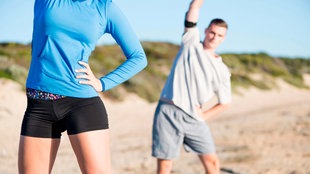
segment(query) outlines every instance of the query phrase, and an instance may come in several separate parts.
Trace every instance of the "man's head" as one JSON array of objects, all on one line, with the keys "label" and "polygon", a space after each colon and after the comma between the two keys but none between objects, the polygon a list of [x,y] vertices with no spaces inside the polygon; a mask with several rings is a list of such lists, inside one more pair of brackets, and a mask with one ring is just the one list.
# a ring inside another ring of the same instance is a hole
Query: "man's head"
[{"label": "man's head", "polygon": [[220,44],[224,41],[228,27],[227,23],[224,20],[217,18],[211,21],[209,25],[205,30],[205,38],[203,42],[204,47],[208,49],[213,49],[215,50],[218,46]]}]

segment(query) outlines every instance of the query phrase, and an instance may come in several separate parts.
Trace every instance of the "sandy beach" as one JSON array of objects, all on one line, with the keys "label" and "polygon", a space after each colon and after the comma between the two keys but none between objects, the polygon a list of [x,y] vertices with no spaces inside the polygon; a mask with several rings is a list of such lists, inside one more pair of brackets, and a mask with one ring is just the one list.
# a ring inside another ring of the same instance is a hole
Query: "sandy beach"
[{"label": "sandy beach", "polygon": [[[213,134],[222,168],[231,169],[241,174],[310,174],[310,90],[294,88],[279,79],[279,89],[264,91],[253,88],[245,89],[239,89],[239,94],[234,94],[232,105],[228,110],[207,122]],[[122,102],[114,102],[102,97],[109,115],[111,132],[111,143],[112,163],[114,174],[155,174],[156,161],[151,155],[151,133],[153,114],[157,103],[149,103],[133,94],[127,94],[126,100]],[[17,174],[17,153],[21,120],[26,106],[26,98],[21,86],[11,80],[0,79],[0,174]],[[66,134],[64,133],[52,174],[76,174],[80,173],[77,163]],[[202,174],[203,170],[199,160],[195,154],[185,153],[183,149],[180,158],[174,160],[173,174]],[[305,76],[307,85],[310,81],[309,76]]]}]

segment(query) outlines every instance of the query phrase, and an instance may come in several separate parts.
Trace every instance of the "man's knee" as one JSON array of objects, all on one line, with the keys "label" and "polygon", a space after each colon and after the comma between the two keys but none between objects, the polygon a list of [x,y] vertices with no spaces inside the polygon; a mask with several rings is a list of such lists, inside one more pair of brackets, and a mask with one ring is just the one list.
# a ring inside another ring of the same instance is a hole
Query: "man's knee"
[{"label": "man's knee", "polygon": [[170,174],[172,167],[172,162],[171,160],[159,159],[157,161],[157,174]]},{"label": "man's knee", "polygon": [[208,172],[206,173],[217,173],[215,174],[219,173],[220,168],[219,163],[219,162],[218,158],[216,154],[210,154],[206,155],[199,155],[200,158],[206,171]]}]

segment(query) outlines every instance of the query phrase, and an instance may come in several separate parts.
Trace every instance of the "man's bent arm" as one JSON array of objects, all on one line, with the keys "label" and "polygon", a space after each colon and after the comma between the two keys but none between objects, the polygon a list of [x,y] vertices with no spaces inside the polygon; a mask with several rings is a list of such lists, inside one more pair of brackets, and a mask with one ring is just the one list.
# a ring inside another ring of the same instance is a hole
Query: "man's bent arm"
[{"label": "man's bent arm", "polygon": [[208,119],[212,118],[225,110],[230,106],[229,102],[228,104],[217,104],[211,108],[207,110],[203,111],[201,107],[197,106],[198,113],[199,113],[201,117],[205,120],[210,120]]}]

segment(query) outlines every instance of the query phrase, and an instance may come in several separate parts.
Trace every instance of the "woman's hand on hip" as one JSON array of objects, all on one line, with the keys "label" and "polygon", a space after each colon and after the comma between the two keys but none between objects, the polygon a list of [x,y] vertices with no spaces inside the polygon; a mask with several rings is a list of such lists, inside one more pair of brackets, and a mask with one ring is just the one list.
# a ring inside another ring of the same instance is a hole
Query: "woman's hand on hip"
[{"label": "woman's hand on hip", "polygon": [[91,69],[89,65],[85,62],[79,61],[78,63],[83,66],[86,68],[84,68],[75,70],[76,73],[80,73],[75,77],[82,80],[79,81],[80,84],[84,84],[92,86],[97,92],[103,91],[102,90],[102,86],[101,81],[97,78],[96,78]]}]

